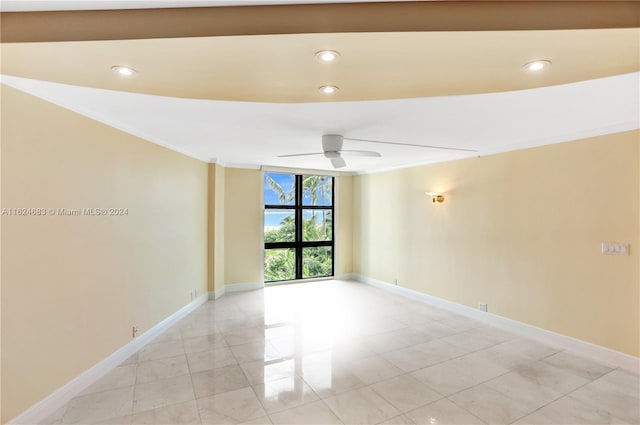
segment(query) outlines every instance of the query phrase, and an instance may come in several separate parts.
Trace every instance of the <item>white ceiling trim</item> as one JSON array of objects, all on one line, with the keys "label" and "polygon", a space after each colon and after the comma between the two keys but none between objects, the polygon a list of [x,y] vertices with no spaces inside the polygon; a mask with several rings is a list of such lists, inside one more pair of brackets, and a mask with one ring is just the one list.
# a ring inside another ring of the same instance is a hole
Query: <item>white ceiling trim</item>
[{"label": "white ceiling trim", "polygon": [[[0,74],[0,83],[12,87],[40,98],[54,104],[112,127],[163,147],[201,161],[215,163],[217,159],[204,156],[198,155],[183,147],[174,145],[166,141],[151,134],[147,134],[142,130],[120,122],[116,118],[103,114],[98,111],[88,110],[86,108],[80,107],[75,103],[70,100],[68,101],[63,97],[52,95],[46,92],[39,92],[37,93],[33,90],[26,89],[20,84],[16,84],[16,77],[12,77]],[[20,80],[29,80],[27,79],[17,78]]]},{"label": "white ceiling trim", "polygon": [[[514,145],[501,146],[493,149],[485,149],[482,153],[462,155],[458,158],[452,160],[466,159],[471,158],[488,156],[512,151],[538,147],[546,145],[575,141],[588,138],[634,130],[640,128],[640,124],[636,122],[627,122],[603,128],[600,128],[563,135],[558,137],[550,138],[545,141],[537,141],[533,143],[525,143]],[[407,165],[395,166],[384,168],[379,168],[369,171],[368,170],[355,172],[352,174],[359,175],[363,175],[397,170],[438,163],[447,161],[435,160],[418,162]]]},{"label": "white ceiling trim", "polygon": [[251,169],[255,169],[257,170],[261,168],[261,166],[256,164],[240,163],[231,163],[214,160],[216,161],[211,161],[211,162],[224,167],[227,168],[232,168]]},{"label": "white ceiling trim", "polygon": [[348,166],[340,171],[362,173],[394,169],[563,142],[640,128],[640,72],[563,85],[502,93],[377,101],[286,104],[183,99],[88,88],[8,76],[1,76],[3,83],[144,139],[198,159],[243,168],[266,166],[326,170],[333,170],[325,157],[280,158],[276,155],[321,151],[321,134],[340,134],[353,138],[474,149],[477,153],[446,151],[434,149],[345,141],[345,149],[374,150],[382,153],[382,158],[346,158]]},{"label": "white ceiling trim", "polygon": [[285,5],[292,4],[344,3],[406,1],[408,0],[333,0],[329,1],[323,0],[201,0],[112,0],[108,1],[102,0],[68,0],[64,1],[58,0],[1,0],[0,5],[0,10],[4,12],[81,10],[139,9],[162,8],[220,7],[227,6]]},{"label": "white ceiling trim", "polygon": [[297,174],[327,175],[336,177],[341,176],[347,176],[354,175],[354,173],[346,172],[342,172],[338,170],[322,170],[298,168],[286,167],[262,166],[259,170],[266,172],[286,173]]}]

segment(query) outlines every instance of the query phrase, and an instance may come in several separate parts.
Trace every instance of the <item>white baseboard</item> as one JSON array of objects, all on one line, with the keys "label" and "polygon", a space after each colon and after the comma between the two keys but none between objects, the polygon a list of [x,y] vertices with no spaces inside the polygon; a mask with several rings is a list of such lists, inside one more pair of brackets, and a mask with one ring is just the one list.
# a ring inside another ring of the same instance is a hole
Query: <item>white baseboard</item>
[{"label": "white baseboard", "polygon": [[265,287],[264,283],[241,283],[237,284],[231,284],[225,285],[218,289],[214,291],[209,292],[209,300],[216,300],[223,296],[225,293],[229,293],[247,291],[262,289]]},{"label": "white baseboard", "polygon": [[212,300],[216,300],[218,299],[225,294],[225,288],[224,286],[214,291],[209,292],[209,299]]},{"label": "white baseboard", "polygon": [[351,279],[376,287],[446,310],[504,329],[515,334],[566,350],[591,359],[630,371],[635,374],[640,374],[640,358],[636,357],[568,336],[494,314],[483,312],[467,306],[429,295],[421,292],[406,288],[358,274],[352,274]]},{"label": "white baseboard", "polygon": [[246,283],[226,284],[224,287],[224,293],[227,293],[256,290],[259,289],[263,289],[266,285],[262,282],[250,282]]},{"label": "white baseboard", "polygon": [[30,424],[36,424],[45,419],[67,403],[73,398],[94,383],[146,345],[179,320],[207,301],[209,296],[205,293],[157,324],[110,355],[61,387],[8,422],[7,425]]}]

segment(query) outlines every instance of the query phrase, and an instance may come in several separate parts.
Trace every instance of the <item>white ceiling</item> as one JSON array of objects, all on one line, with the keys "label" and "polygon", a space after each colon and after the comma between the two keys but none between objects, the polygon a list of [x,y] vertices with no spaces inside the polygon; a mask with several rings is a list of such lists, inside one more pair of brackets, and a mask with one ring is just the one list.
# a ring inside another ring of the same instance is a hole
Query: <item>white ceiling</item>
[{"label": "white ceiling", "polygon": [[322,134],[341,134],[346,137],[477,150],[478,153],[345,141],[344,149],[374,150],[383,154],[382,158],[347,158],[347,167],[341,170],[359,173],[377,171],[525,148],[640,128],[640,72],[556,86],[500,93],[378,101],[292,104],[219,101],[164,97],[67,85],[3,75],[2,83],[51,102],[149,141],[205,161],[215,161],[225,165],[246,167],[273,166],[331,170],[330,162],[322,157],[278,158],[277,155],[320,151]]},{"label": "white ceiling", "polygon": [[334,3],[343,3],[405,1],[419,1],[417,0],[334,0],[328,1],[322,0],[209,0],[91,0],[0,0],[0,10],[4,12],[31,11],[81,10],[131,9],[162,8],[204,7],[231,6],[270,5],[291,4]]}]

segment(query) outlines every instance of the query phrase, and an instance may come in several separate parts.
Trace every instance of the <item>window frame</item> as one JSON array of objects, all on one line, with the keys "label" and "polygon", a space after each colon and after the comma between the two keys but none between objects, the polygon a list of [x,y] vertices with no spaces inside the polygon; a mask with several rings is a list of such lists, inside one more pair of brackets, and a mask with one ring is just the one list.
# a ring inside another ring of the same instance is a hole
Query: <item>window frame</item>
[{"label": "window frame", "polygon": [[[264,250],[272,249],[293,248],[295,255],[295,276],[294,280],[315,279],[335,276],[335,237],[336,233],[335,224],[335,176],[330,175],[265,172],[264,175],[269,174],[285,174],[294,175],[295,196],[293,205],[273,204],[264,204],[264,210],[294,210],[295,234],[294,242],[264,242]],[[309,210],[330,211],[332,219],[331,240],[325,241],[303,241],[303,214],[304,210]],[[304,176],[319,176],[326,177],[331,179],[331,206],[307,205],[303,205],[303,197],[304,193],[303,182]],[[329,275],[308,277],[303,277],[303,252],[305,248],[323,247],[324,246],[331,247],[331,271]],[[265,281],[265,283],[286,282],[291,280],[276,280],[274,281]]]}]

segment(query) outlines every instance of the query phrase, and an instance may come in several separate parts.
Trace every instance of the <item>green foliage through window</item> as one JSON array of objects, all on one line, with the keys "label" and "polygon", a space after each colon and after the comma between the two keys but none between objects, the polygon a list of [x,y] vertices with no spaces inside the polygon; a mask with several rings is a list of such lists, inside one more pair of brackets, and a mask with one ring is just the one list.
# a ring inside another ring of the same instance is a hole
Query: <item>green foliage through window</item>
[{"label": "green foliage through window", "polygon": [[264,274],[266,282],[305,278],[331,276],[333,271],[333,176],[299,175],[272,173],[265,173],[264,181],[265,187],[265,208],[264,231],[265,248],[264,261]]},{"label": "green foliage through window", "polygon": [[323,246],[321,247],[303,248],[303,278],[307,278],[323,276],[329,276],[332,272],[331,268],[332,258],[332,248]]},{"label": "green foliage through window", "polygon": [[265,269],[265,281],[278,281],[295,279],[295,251],[291,248],[286,248],[284,249],[271,249],[265,250],[265,257],[264,261]]}]

